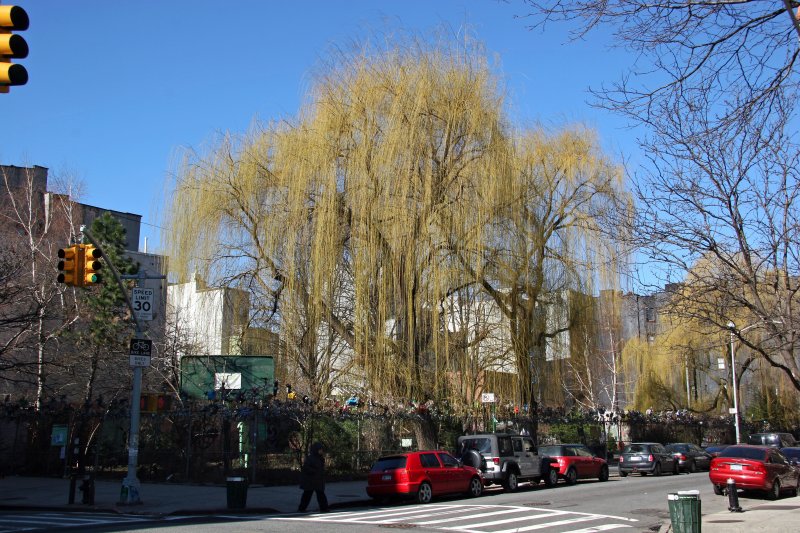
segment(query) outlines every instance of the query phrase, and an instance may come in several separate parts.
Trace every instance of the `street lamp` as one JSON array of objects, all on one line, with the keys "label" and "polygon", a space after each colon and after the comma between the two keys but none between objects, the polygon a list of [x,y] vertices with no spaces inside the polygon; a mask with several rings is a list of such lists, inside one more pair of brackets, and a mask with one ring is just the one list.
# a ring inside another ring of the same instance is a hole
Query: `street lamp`
[{"label": "street lamp", "polygon": [[740,434],[737,386],[734,351],[734,342],[735,338],[734,336],[736,329],[735,324],[730,320],[727,325],[730,332],[730,347],[731,361],[732,383],[734,410],[734,422],[735,428],[736,444],[741,443]]},{"label": "street lamp", "polygon": [[[732,372],[733,399],[734,405],[733,409],[736,438],[737,445],[741,442],[740,435],[740,428],[738,402],[738,390],[736,376],[734,349],[735,334],[737,330],[735,325],[732,321],[728,321],[727,326],[730,331],[731,372]],[[752,328],[764,324],[765,321],[760,321],[738,330],[738,334],[740,335]],[[782,323],[780,320],[771,320],[770,323]]]}]

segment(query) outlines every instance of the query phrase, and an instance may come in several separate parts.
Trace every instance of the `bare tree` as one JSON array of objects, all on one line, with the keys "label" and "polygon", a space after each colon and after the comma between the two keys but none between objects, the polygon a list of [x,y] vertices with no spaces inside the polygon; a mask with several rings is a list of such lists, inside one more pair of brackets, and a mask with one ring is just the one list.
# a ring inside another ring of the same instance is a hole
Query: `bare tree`
[{"label": "bare tree", "polygon": [[[4,379],[35,387],[35,404],[40,407],[47,393],[46,383],[52,366],[58,364],[53,355],[58,349],[58,338],[77,318],[76,309],[63,298],[63,291],[56,282],[56,250],[69,242],[72,227],[69,210],[70,202],[63,202],[58,197],[46,199],[46,170],[39,167],[30,168],[2,167],[2,186],[3,208],[0,214],[0,224],[17,268],[9,272],[14,277],[8,281],[9,297],[16,291],[18,298],[7,301],[3,313],[15,319],[16,329],[2,332],[7,349],[3,361]],[[31,319],[26,325],[21,322],[20,318]]]},{"label": "bare tree", "polygon": [[599,105],[617,111],[649,129],[641,143],[650,160],[638,177],[639,212],[634,243],[650,259],[661,265],[659,282],[683,282],[686,287],[671,300],[670,312],[726,331],[730,322],[737,340],[783,374],[795,389],[800,390],[800,354],[797,343],[797,297],[800,266],[798,255],[798,162],[800,147],[796,141],[798,74],[796,63],[800,48],[796,1],[659,2],[586,0],[543,2],[531,0],[536,26],[559,19],[579,22],[578,37],[600,25],[613,26],[619,45],[640,53],[642,58],[623,81],[595,92]]}]

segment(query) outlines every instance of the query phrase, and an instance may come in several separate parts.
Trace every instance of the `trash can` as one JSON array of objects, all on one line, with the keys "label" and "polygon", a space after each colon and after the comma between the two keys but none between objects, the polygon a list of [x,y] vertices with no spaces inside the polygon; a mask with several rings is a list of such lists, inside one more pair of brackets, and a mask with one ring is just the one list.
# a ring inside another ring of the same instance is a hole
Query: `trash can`
[{"label": "trash can", "polygon": [[680,491],[676,493],[669,493],[668,498],[669,512],[673,531],[676,533],[701,533],[701,507],[699,490],[691,490],[689,491]]},{"label": "trash can", "polygon": [[246,507],[247,492],[248,484],[247,478],[243,477],[228,477],[226,485],[227,487],[227,507],[230,509],[242,509]]}]

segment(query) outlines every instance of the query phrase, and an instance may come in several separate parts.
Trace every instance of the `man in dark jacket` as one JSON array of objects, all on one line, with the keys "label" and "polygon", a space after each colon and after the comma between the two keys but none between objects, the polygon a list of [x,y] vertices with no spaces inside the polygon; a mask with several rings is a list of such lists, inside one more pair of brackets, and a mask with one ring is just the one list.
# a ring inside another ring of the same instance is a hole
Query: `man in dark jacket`
[{"label": "man in dark jacket", "polygon": [[301,470],[300,487],[303,492],[297,512],[304,512],[310,502],[313,493],[316,492],[317,501],[321,512],[329,512],[328,502],[324,490],[324,472],[325,468],[323,452],[323,446],[319,441],[312,444],[309,455],[308,453]]}]

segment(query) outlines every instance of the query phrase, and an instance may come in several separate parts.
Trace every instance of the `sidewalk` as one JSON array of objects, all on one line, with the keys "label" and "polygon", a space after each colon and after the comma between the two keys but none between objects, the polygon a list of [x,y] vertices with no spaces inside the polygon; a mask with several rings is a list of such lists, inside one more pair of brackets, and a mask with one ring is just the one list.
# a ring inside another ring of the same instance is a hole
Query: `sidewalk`
[{"label": "sidewalk", "polygon": [[[36,508],[40,509],[111,512],[162,516],[172,514],[207,514],[224,512],[283,513],[296,512],[302,491],[296,486],[271,486],[253,485],[248,488],[246,509],[227,510],[227,488],[223,486],[141,483],[141,505],[118,505],[122,485],[120,481],[95,481],[95,505],[81,504],[82,492],[75,489],[75,504],[68,505],[69,479],[8,476],[0,480],[0,509],[15,509]],[[326,493],[331,507],[338,508],[365,503],[370,500],[366,493],[366,481],[359,481],[326,483]],[[317,499],[313,496],[309,511],[317,511]]]},{"label": "sidewalk", "polygon": [[[172,514],[256,513],[292,513],[296,511],[301,492],[297,486],[269,486],[253,485],[248,488],[246,509],[227,509],[227,488],[223,486],[142,483],[141,488],[141,505],[118,505],[121,488],[120,481],[95,481],[95,505],[81,505],[82,493],[76,489],[75,504],[68,505],[69,479],[8,476],[0,480],[0,509],[35,509],[108,512],[160,516]],[[760,503],[746,507],[743,513],[722,512],[702,515],[702,533],[755,533],[800,531],[800,497],[785,497],[778,501]],[[332,508],[340,508],[365,504],[370,501],[365,491],[366,480],[326,483],[326,492]],[[666,519],[659,533],[672,533],[671,521]],[[317,511],[316,499],[312,498],[309,511]]]},{"label": "sidewalk", "polygon": [[[800,497],[785,497],[777,501],[761,503],[745,508],[745,512],[735,513],[724,511],[712,514],[703,514],[701,518],[701,533],[767,533],[800,531]],[[660,528],[659,533],[672,533],[673,529],[668,518],[665,524]]]}]

